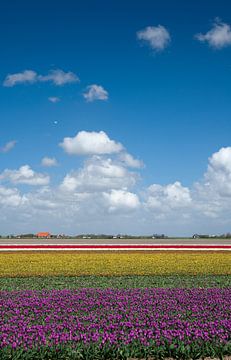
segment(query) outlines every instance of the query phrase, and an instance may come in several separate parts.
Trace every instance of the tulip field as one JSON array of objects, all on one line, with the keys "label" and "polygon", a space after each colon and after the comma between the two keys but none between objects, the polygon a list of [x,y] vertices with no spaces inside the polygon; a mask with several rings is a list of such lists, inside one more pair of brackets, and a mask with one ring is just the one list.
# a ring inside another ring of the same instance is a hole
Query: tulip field
[{"label": "tulip field", "polygon": [[0,253],[0,359],[42,359],[46,360],[61,359],[151,359],[160,359],[171,358],[180,359],[225,358],[231,356],[231,252],[183,252],[116,252],[90,253],[68,252]]},{"label": "tulip field", "polygon": [[231,252],[196,252],[171,251],[167,252],[67,252],[30,252],[0,253],[0,272],[1,276],[15,277],[18,276],[57,276],[61,275],[70,276],[91,275],[106,276],[133,275],[159,275],[182,274],[190,274],[194,275],[203,274],[231,274]]}]

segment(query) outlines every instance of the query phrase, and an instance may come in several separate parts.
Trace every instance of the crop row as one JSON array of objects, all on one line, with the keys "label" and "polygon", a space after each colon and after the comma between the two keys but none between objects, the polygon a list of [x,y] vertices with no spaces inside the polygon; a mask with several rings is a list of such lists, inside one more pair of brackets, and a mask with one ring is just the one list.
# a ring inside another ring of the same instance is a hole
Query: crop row
[{"label": "crop row", "polygon": [[130,289],[126,290],[112,289],[98,289],[23,291],[10,292],[4,291],[0,293],[1,302],[0,315],[0,355],[7,351],[20,351],[26,353],[35,347],[39,352],[43,348],[49,347],[58,349],[66,347],[73,351],[77,349],[81,352],[89,347],[93,357],[94,351],[104,353],[105,349],[116,356],[120,353],[121,349],[127,357],[135,355],[139,357],[143,356],[144,352],[154,354],[159,348],[164,350],[166,355],[174,355],[178,352],[186,352],[187,356],[198,355],[211,355],[219,351],[231,355],[230,343],[231,339],[231,289],[159,289]]},{"label": "crop row", "polygon": [[62,275],[66,276],[93,275],[110,275],[114,276],[127,275],[156,275],[189,274],[193,275],[204,274],[231,274],[231,252],[177,252],[93,252],[34,252],[0,253],[0,276],[5,277],[37,276]]},{"label": "crop row", "polygon": [[90,288],[100,288],[104,289],[109,288],[127,289],[132,288],[206,288],[231,288],[231,275],[152,275],[106,276],[100,276],[88,275],[86,276],[67,276],[17,277],[0,277],[0,290],[5,290],[9,291],[18,290],[41,290],[46,289],[50,290],[55,289],[67,289]]}]

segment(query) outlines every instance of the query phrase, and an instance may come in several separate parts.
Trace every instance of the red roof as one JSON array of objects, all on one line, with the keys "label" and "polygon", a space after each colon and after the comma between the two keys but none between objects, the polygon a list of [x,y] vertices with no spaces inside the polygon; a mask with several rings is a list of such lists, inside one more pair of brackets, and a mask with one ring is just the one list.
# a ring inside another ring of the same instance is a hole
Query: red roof
[{"label": "red roof", "polygon": [[46,237],[50,236],[50,233],[48,232],[40,232],[35,235],[38,237]]}]

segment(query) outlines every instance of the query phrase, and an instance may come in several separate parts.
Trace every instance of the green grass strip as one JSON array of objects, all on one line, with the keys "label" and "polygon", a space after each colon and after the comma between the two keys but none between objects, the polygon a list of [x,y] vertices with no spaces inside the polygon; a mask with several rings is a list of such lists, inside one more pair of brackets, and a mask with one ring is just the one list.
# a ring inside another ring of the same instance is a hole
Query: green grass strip
[{"label": "green grass strip", "polygon": [[0,290],[5,290],[9,291],[31,289],[31,290],[52,289],[65,289],[88,288],[136,288],[149,288],[153,287],[176,288],[195,288],[199,287],[203,288],[220,287],[218,288],[231,287],[231,275],[170,275],[160,276],[162,275],[150,276],[135,276],[90,276],[68,277],[60,276],[38,277],[21,277],[10,278],[8,277],[0,278]]}]

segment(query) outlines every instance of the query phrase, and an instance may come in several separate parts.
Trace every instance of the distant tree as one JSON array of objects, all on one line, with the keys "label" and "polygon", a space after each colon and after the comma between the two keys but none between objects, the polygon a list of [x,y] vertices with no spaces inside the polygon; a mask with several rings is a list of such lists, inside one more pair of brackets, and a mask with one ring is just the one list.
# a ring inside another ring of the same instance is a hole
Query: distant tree
[{"label": "distant tree", "polygon": [[31,233],[28,233],[24,234],[17,235],[20,236],[22,238],[33,238],[35,235]]}]

